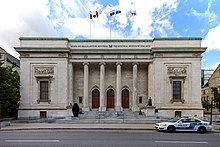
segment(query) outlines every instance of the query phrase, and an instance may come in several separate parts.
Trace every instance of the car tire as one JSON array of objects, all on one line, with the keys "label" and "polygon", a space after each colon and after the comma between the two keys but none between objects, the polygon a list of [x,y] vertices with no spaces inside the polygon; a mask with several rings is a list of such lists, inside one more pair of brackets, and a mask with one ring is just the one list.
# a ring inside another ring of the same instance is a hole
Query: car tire
[{"label": "car tire", "polygon": [[176,129],[175,126],[168,126],[167,130],[170,134],[171,133],[175,132]]},{"label": "car tire", "polygon": [[198,128],[198,132],[203,134],[206,133],[206,128],[203,126],[202,126]]}]

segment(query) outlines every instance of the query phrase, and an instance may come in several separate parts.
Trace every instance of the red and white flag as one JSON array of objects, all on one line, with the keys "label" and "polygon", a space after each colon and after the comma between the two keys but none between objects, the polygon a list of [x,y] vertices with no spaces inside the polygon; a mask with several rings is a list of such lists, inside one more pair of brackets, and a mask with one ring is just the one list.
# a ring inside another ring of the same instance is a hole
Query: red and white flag
[{"label": "red and white flag", "polygon": [[96,10],[95,14],[90,13],[90,19],[97,18],[98,18],[98,12]]}]

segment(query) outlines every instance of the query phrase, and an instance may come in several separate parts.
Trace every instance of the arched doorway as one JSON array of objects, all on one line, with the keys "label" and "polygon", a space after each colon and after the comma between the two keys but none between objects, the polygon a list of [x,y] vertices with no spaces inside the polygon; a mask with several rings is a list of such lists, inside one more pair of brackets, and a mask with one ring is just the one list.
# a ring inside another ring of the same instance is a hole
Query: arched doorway
[{"label": "arched doorway", "polygon": [[94,89],[92,92],[92,108],[95,108],[93,109],[98,108],[99,108],[100,104],[100,93],[98,89]]},{"label": "arched doorway", "polygon": [[107,91],[107,108],[114,108],[114,90],[110,89]]},{"label": "arched doorway", "polygon": [[129,91],[126,89],[125,88],[122,92],[122,108],[129,108]]}]

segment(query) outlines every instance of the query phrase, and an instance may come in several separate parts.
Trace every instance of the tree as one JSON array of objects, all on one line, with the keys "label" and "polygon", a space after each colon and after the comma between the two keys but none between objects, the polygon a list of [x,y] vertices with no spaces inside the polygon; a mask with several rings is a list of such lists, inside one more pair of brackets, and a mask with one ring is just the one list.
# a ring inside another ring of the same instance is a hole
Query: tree
[{"label": "tree", "polygon": [[213,96],[213,100],[216,108],[220,111],[220,94],[218,89],[220,88],[220,87],[212,87]]},{"label": "tree", "polygon": [[203,102],[202,100],[202,104],[203,108],[205,108],[208,112],[211,107],[211,104],[208,100],[204,100]]},{"label": "tree", "polygon": [[19,75],[17,71],[13,70],[14,66],[10,67],[1,67],[2,63],[0,61],[0,110],[1,114],[0,116],[5,117],[16,117],[17,113],[16,109],[18,108],[18,104],[20,100],[20,79]]}]

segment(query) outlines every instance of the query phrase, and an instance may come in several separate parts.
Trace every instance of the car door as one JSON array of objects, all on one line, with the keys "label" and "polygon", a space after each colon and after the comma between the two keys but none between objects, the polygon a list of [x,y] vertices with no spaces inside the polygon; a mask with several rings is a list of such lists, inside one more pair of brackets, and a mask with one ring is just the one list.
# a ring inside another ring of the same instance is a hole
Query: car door
[{"label": "car door", "polygon": [[190,120],[188,119],[182,119],[178,121],[176,129],[178,131],[185,131],[190,129]]}]

